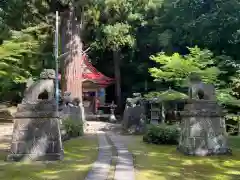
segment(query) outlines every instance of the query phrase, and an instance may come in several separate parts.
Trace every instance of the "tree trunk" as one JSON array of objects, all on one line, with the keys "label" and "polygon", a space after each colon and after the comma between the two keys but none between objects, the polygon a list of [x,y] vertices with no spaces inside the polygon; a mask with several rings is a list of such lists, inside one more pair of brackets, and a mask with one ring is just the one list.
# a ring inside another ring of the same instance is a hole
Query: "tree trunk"
[{"label": "tree trunk", "polygon": [[61,67],[62,77],[61,79],[62,89],[63,94],[65,91],[70,92],[71,92],[71,97],[74,98],[79,98],[80,102],[82,102],[82,66],[81,66],[83,58],[82,51],[82,43],[80,35],[80,31],[79,24],[76,18],[73,7],[69,7],[71,8],[63,13],[62,12],[61,31],[61,46],[62,50],[61,54],[67,53],[65,57],[62,58],[64,59],[60,59],[61,63]]},{"label": "tree trunk", "polygon": [[122,110],[121,97],[121,79],[120,62],[120,51],[118,50],[114,50],[113,53],[114,68],[115,78],[115,89],[116,103],[118,107],[119,112],[120,111]]}]

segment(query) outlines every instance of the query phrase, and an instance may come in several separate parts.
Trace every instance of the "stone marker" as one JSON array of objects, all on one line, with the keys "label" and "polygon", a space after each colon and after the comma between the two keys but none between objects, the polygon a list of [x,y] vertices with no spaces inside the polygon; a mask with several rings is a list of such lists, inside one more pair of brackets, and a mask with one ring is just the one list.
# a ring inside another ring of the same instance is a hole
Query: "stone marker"
[{"label": "stone marker", "polygon": [[145,103],[142,98],[140,93],[133,93],[133,98],[127,98],[124,112],[123,117],[122,126],[125,132],[126,130],[128,133],[135,134],[135,133],[140,134],[144,133],[145,129],[146,117]]},{"label": "stone marker", "polygon": [[59,117],[56,111],[56,103],[54,99],[54,81],[55,75],[54,70],[44,70],[40,76],[40,80],[33,82],[27,87],[22,103],[18,105],[17,112],[14,119],[14,124],[11,147],[10,149],[11,153],[8,155],[7,160],[11,161],[34,160],[45,160],[50,161],[55,160],[59,160],[63,159],[63,151],[60,130]]},{"label": "stone marker", "polygon": [[213,86],[204,83],[199,80],[197,81],[195,80],[190,88],[190,93],[189,97],[192,97],[188,102],[184,109],[185,110],[181,113],[182,117],[181,130],[179,143],[178,150],[188,155],[196,155],[203,156],[210,155],[227,154],[231,154],[231,151],[228,146],[227,139],[225,123],[222,110],[215,100],[215,90]]}]

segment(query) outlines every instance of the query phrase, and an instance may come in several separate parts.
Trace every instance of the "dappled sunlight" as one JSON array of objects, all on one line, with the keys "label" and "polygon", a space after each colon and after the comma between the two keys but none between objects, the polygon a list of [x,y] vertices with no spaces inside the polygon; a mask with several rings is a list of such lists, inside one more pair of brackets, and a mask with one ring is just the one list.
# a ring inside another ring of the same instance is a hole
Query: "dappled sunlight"
[{"label": "dappled sunlight", "polygon": [[8,142],[2,143],[1,141],[0,148],[1,149],[8,149],[9,147],[9,143]]},{"label": "dappled sunlight", "polygon": [[[239,160],[237,161],[233,160],[229,161],[230,160],[223,162],[223,166],[228,167],[232,167],[239,166],[240,168],[240,157]],[[238,155],[240,156],[240,154]]]},{"label": "dappled sunlight", "polygon": [[56,168],[52,169],[49,167],[47,168],[50,168],[37,174],[37,176],[41,177],[45,177],[45,179],[50,178],[55,179],[53,178],[62,179],[68,179],[70,178],[71,180],[76,178],[79,177],[83,179],[91,166],[91,162],[90,164],[86,162],[82,162],[81,164],[77,163],[65,163],[61,168],[61,164],[60,167],[59,165],[56,171]]},{"label": "dappled sunlight", "polygon": [[184,163],[183,161],[181,165],[193,165],[194,164],[193,161],[189,160],[185,160]]},{"label": "dappled sunlight", "polygon": [[41,161],[33,162],[8,162],[0,161],[0,179],[9,180],[26,180],[27,178],[37,180],[63,180],[67,179],[72,180],[83,180],[90,169],[93,163],[96,159],[98,154],[98,142],[96,136],[89,137],[85,136],[83,137],[77,138],[64,142],[64,148],[65,152],[63,161],[45,162],[39,162]]},{"label": "dappled sunlight", "polygon": [[227,174],[238,175],[240,176],[240,171],[232,170],[227,170],[225,173]]},{"label": "dappled sunlight", "polygon": [[55,175],[41,175],[42,178],[51,180],[55,180],[59,179],[59,176]]},{"label": "dappled sunlight", "polygon": [[129,150],[133,153],[134,157],[134,162],[136,170],[136,180],[176,180],[174,179],[183,180],[207,180],[211,179],[216,180],[235,180],[240,179],[240,148],[233,148],[233,156],[210,156],[204,157],[186,156],[180,153],[176,150],[176,146],[171,146],[146,144],[142,142],[142,136],[128,136],[125,142],[129,142],[129,139],[132,139],[132,143],[128,143]]}]

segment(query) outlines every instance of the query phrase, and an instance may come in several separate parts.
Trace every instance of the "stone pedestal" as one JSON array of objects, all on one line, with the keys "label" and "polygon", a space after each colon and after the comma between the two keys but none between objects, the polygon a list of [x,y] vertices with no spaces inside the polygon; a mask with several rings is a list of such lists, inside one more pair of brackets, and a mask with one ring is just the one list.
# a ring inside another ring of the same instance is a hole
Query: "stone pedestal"
[{"label": "stone pedestal", "polygon": [[217,102],[208,100],[189,100],[187,105],[186,105],[184,110],[181,114],[182,116],[181,131],[178,149],[181,152],[188,155],[196,155],[201,156],[212,155],[227,154],[231,154],[231,151],[228,146],[227,139],[225,123],[221,109]]},{"label": "stone pedestal", "polygon": [[44,160],[48,161],[61,160],[63,159],[63,150],[60,131],[60,123],[59,118],[55,110],[57,106],[51,101],[47,100],[43,100],[35,104],[31,104],[27,103],[18,105],[18,109],[14,121],[14,125],[10,153],[6,159],[10,161],[35,160]]}]

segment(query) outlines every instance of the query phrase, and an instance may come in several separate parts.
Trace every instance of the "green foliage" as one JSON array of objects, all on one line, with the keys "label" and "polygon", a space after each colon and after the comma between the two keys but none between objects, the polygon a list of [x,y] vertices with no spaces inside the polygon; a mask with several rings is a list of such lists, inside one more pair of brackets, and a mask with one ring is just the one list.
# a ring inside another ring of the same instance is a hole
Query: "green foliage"
[{"label": "green foliage", "polygon": [[159,126],[154,125],[150,125],[147,129],[147,131],[145,135],[143,137],[143,141],[148,143],[157,144],[165,144],[174,145],[178,144],[179,134],[180,133],[178,127],[175,125],[157,125]]},{"label": "green foliage", "polygon": [[83,134],[83,123],[78,120],[69,119],[69,118],[63,121],[64,129],[65,129],[68,136],[71,137],[75,137],[82,136]]},{"label": "green foliage", "polygon": [[[46,41],[48,37],[46,34],[46,29],[49,27],[41,24],[35,27],[30,27],[26,29],[19,31],[11,31],[11,37],[3,42],[0,46],[0,79],[1,83],[0,92],[3,95],[9,91],[13,91],[13,87],[17,87],[20,84],[25,83],[28,78],[32,76],[38,75],[41,70],[43,62],[41,59],[46,57],[42,52],[42,48]],[[16,91],[20,91],[23,89],[19,89]]]},{"label": "green foliage", "polygon": [[151,56],[150,59],[156,62],[161,67],[157,68],[155,67],[149,69],[150,74],[156,79],[154,80],[172,82],[177,86],[182,86],[186,85],[188,78],[191,73],[198,73],[205,82],[210,82],[212,83],[217,82],[217,78],[218,76],[221,72],[218,68],[214,66],[214,60],[215,62],[213,55],[211,51],[205,49],[203,50],[195,46],[194,48],[188,48],[190,53],[184,56],[179,54],[180,53],[175,53],[171,56],[166,55],[163,51],[155,56]]},{"label": "green foliage", "polygon": [[106,37],[106,44],[105,42],[106,47],[109,47],[114,50],[118,50],[122,48],[120,47],[128,46],[132,47],[134,44],[134,39],[131,35],[131,26],[130,26],[127,24],[119,23],[114,24],[116,25],[108,25],[104,27],[103,32]]},{"label": "green foliage", "polygon": [[145,98],[148,99],[157,98],[161,97],[162,92],[159,92],[153,91],[151,92],[150,92],[144,95]]},{"label": "green foliage", "polygon": [[151,99],[156,98],[160,101],[164,101],[179,100],[186,99],[189,97],[186,94],[178,92],[179,91],[175,91],[170,89],[170,90],[165,91],[161,92],[149,92],[149,93],[144,95],[145,98],[147,99]]},{"label": "green foliage", "polygon": [[[160,82],[161,87],[168,87],[170,83],[174,89],[181,91],[182,87],[187,85],[187,77],[192,71],[200,74],[205,82],[212,82],[218,90],[218,99],[221,104],[228,106],[232,104],[237,105],[240,97],[239,64],[240,55],[239,48],[240,33],[239,28],[240,20],[239,16],[240,6],[239,1],[235,0],[204,1],[186,0],[182,1],[176,0],[167,1],[159,0],[142,0],[138,1],[120,0],[105,0],[99,1],[95,0],[79,1],[74,1],[76,15],[82,22],[81,38],[83,38],[84,46],[91,47],[89,55],[99,70],[112,77],[114,73],[112,51],[119,51],[119,67],[122,71],[121,75],[122,89],[128,97],[134,91],[145,91],[147,81],[147,90],[154,91],[157,85],[153,82],[153,78]],[[21,89],[20,85],[30,76],[38,76],[44,65],[50,67],[54,64],[52,56],[53,28],[55,18],[54,14],[56,10],[60,11],[73,0],[50,0],[46,1],[38,0],[30,1],[2,0],[0,7],[0,90],[1,97],[5,97],[6,92]],[[148,60],[150,55],[156,54],[158,51],[163,53],[150,57],[158,64],[155,68]],[[148,68],[152,76],[147,72]]]},{"label": "green foliage", "polygon": [[228,106],[233,106],[240,107],[240,100],[235,97],[234,97],[232,89],[219,89],[221,90],[217,90],[216,95],[217,93],[217,99],[220,104]]},{"label": "green foliage", "polygon": [[231,83],[232,87],[232,91],[233,89],[232,94],[234,95],[239,98],[240,98],[240,70],[239,70],[234,74],[235,75],[231,77],[232,85]]},{"label": "green foliage", "polygon": [[225,116],[226,124],[227,131],[229,135],[240,135],[240,127],[239,129],[240,121],[240,115],[238,114],[234,114],[230,113]]},{"label": "green foliage", "polygon": [[[7,78],[11,80],[16,83],[20,83],[25,82],[27,77],[28,78],[31,74],[31,70],[38,64],[34,65],[34,61],[29,63],[29,59],[31,58],[38,47],[39,46],[38,41],[34,40],[31,35],[20,32],[13,32],[13,37],[9,40],[4,41],[2,45],[0,47],[0,57],[1,61],[0,66],[0,79]],[[27,71],[27,66],[29,66]]]},{"label": "green foliage", "polygon": [[240,121],[240,115],[232,114],[228,114],[224,117],[228,120]]},{"label": "green foliage", "polygon": [[[178,53],[174,53],[173,55],[169,56],[162,52],[155,56],[151,56],[152,60],[159,64],[158,68],[156,67],[148,69],[150,73],[156,80],[161,81],[173,83],[177,88],[178,86],[183,87],[188,85],[189,77],[194,73],[199,75],[203,81],[209,83],[213,83],[217,89],[217,99],[220,104],[228,106],[240,106],[240,102],[234,95],[237,93],[234,93],[233,88],[226,88],[226,84],[221,81],[224,81],[220,78],[220,74],[221,75],[227,74],[219,68],[220,61],[216,61],[219,60],[219,57],[214,57],[212,52],[206,49],[201,50],[201,49],[195,46],[194,48],[189,48],[189,54],[185,55],[181,55]],[[162,99],[170,99],[174,98],[176,93],[172,93],[172,95],[162,94]],[[232,78],[232,83],[236,89],[238,86],[238,82],[236,77]]]}]

